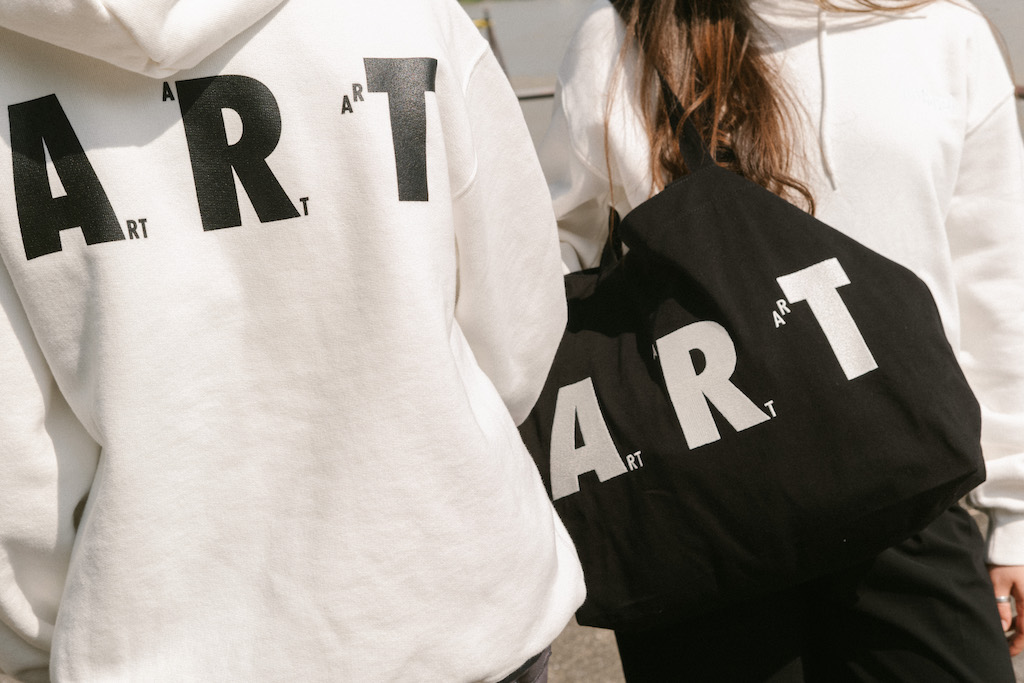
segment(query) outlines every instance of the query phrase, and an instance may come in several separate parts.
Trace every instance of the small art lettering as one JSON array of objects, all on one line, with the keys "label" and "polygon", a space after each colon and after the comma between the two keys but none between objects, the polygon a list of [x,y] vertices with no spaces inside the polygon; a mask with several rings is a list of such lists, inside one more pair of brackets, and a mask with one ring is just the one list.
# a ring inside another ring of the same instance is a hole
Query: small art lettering
[{"label": "small art lettering", "polygon": [[[694,450],[723,438],[712,412],[712,406],[736,432],[742,432],[778,417],[775,400],[769,400],[758,406],[732,382],[737,365],[736,347],[727,330],[715,321],[696,321],[657,339],[654,346],[654,355],[660,362],[669,398],[688,448]],[[580,491],[579,476],[595,471],[599,482],[642,469],[643,462],[640,450],[620,458],[601,409],[592,379],[588,378],[558,390],[550,451],[552,496],[555,500]],[[791,304],[806,301],[848,380],[852,380],[878,367],[838,290],[851,283],[837,259],[833,258],[776,279],[787,299],[777,301],[773,313],[779,321],[793,314]],[[704,360],[700,369],[694,360],[695,354]]]}]

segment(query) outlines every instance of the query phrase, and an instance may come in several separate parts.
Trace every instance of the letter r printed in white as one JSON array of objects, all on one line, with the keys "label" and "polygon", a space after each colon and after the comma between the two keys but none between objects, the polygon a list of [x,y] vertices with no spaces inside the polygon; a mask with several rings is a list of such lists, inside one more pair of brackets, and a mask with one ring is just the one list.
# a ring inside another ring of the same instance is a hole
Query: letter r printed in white
[{"label": "letter r printed in white", "polygon": [[[557,395],[551,435],[550,456],[552,499],[557,500],[579,491],[579,475],[594,471],[602,482],[627,472],[612,440],[598,403],[592,380],[588,377],[580,382],[560,388]],[[583,446],[576,448],[576,430],[577,422],[584,442]]]},{"label": "letter r printed in white", "polygon": [[[738,432],[771,419],[731,382],[737,360],[735,345],[724,327],[714,321],[699,321],[688,325],[657,340],[657,346],[669,395],[689,448],[693,449],[721,439],[720,434],[707,402],[714,405]],[[706,363],[704,370],[698,375],[690,353],[698,349],[704,356]]]},{"label": "letter r printed in white", "polygon": [[849,311],[838,292],[838,288],[850,284],[849,278],[836,258],[832,258],[791,274],[776,279],[790,303],[806,301],[824,333],[848,380],[852,380],[877,368],[877,364]]}]

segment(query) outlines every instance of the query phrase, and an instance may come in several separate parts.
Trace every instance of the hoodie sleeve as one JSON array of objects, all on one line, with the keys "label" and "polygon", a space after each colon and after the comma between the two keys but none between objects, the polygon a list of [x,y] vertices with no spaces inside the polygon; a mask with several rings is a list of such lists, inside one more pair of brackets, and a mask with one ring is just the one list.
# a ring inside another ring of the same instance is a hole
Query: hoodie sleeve
[{"label": "hoodie sleeve", "polygon": [[982,407],[982,438],[988,473],[987,481],[972,494],[972,502],[990,514],[988,559],[993,564],[1024,565],[1024,306],[1024,152],[1010,78],[997,47],[987,29],[972,42],[974,72],[970,74],[968,124],[955,191],[947,219],[961,315],[961,363]]},{"label": "hoodie sleeve", "polygon": [[517,425],[526,418],[542,388],[566,323],[566,305],[559,257],[556,226],[550,200],[537,158],[517,101],[499,65],[489,50],[484,51],[470,74],[466,91],[466,109],[475,158],[475,169],[467,184],[455,194],[455,225],[459,280],[456,318],[478,362],[498,390]]},{"label": "hoodie sleeve", "polygon": [[0,588],[0,671],[27,683],[49,680],[49,652],[75,534],[75,508],[85,495],[95,471],[99,448],[72,414],[46,364],[5,267],[0,260],[0,375],[3,379],[3,390],[0,394]]},{"label": "hoodie sleeve", "polygon": [[625,37],[625,27],[614,8],[605,0],[595,0],[571,41],[559,69],[552,120],[540,146],[539,155],[548,183],[558,223],[563,263],[567,271],[597,267],[609,235],[609,212],[613,207],[621,217],[650,197],[652,188],[649,142],[642,115],[633,88],[639,77],[636,72],[637,59],[633,52],[620,64],[621,47]]},{"label": "hoodie sleeve", "polygon": [[[570,108],[566,102],[566,87],[559,81],[555,96],[555,105],[552,119],[540,149],[540,156],[557,216],[562,259],[566,271],[571,272],[598,266],[607,239],[609,227],[608,218],[611,201],[607,176],[592,165],[597,159],[589,160],[579,150],[573,135],[586,127],[574,126],[569,122]],[[595,125],[581,132],[590,140],[602,138],[603,131]],[[588,109],[598,109],[600,101],[596,96]]]},{"label": "hoodie sleeve", "polygon": [[[610,166],[618,166],[609,147],[617,151],[620,146],[614,143],[628,122],[620,119],[606,127],[605,118],[612,78],[617,62],[622,38],[615,10],[604,0],[593,3],[570,41],[559,69],[551,121],[539,149],[539,156],[548,184],[558,224],[561,253],[565,270],[571,272],[597,266],[608,238],[610,209],[614,197],[621,199],[624,194],[621,187],[613,187],[609,179]],[[621,109],[624,101],[630,100],[619,78],[615,104]]]}]

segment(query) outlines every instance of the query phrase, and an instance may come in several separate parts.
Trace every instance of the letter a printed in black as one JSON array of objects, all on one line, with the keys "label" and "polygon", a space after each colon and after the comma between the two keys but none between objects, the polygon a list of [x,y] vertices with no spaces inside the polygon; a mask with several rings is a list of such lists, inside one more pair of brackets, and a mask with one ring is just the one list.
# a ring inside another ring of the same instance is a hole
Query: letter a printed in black
[{"label": "letter a printed in black", "polygon": [[[88,245],[125,239],[114,211],[98,178],[56,95],[49,95],[38,99],[9,106],[15,197],[25,253],[28,260],[61,251],[60,230],[79,227]],[[47,171],[45,154],[47,150],[67,195],[54,197]]]}]

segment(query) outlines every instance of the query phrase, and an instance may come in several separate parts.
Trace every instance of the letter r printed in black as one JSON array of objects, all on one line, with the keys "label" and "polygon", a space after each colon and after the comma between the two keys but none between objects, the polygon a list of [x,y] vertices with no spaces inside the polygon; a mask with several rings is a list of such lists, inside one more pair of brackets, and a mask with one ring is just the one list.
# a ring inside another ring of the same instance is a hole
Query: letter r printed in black
[{"label": "letter r printed in black", "polygon": [[[299,217],[299,214],[266,162],[280,140],[282,129],[280,110],[272,93],[264,84],[250,77],[235,75],[224,75],[175,82],[192,166],[203,229],[207,231],[242,225],[232,169],[237,175],[262,223]],[[222,109],[230,109],[236,112],[242,121],[243,131],[241,139],[229,145]]]}]

